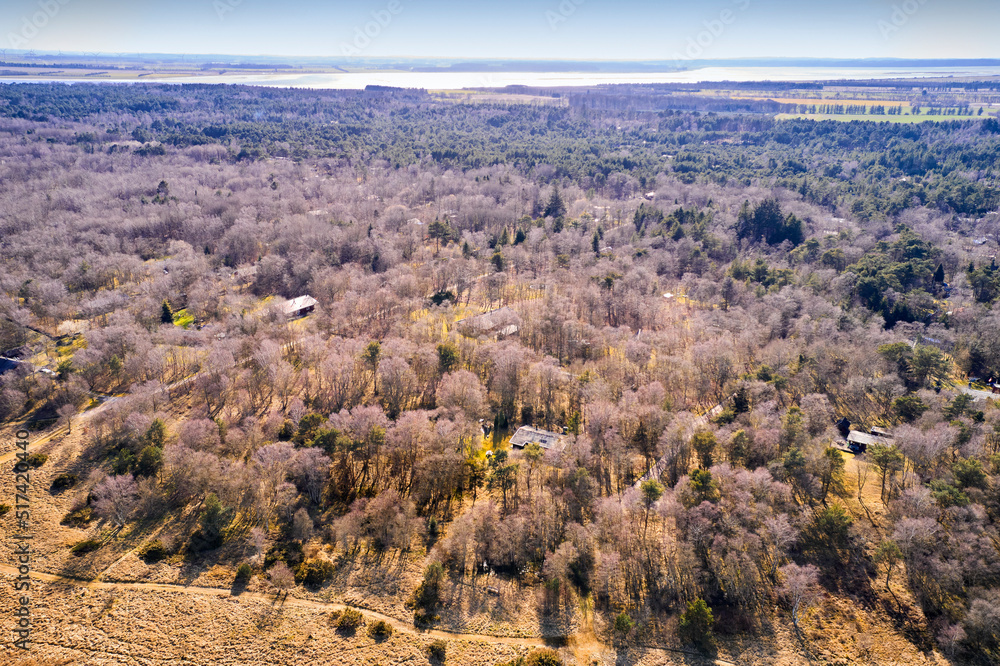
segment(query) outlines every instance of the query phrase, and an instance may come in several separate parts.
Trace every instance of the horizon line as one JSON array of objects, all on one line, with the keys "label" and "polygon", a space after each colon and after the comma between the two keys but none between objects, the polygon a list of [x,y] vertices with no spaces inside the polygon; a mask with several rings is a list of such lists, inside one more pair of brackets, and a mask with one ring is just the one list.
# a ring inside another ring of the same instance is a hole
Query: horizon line
[{"label": "horizon line", "polygon": [[[321,55],[295,55],[264,53],[242,53],[107,51],[90,51],[6,49],[3,59],[14,56],[37,59],[48,57],[77,57],[86,58],[109,57],[171,57],[186,58],[197,57],[264,58],[290,61],[330,61],[356,63],[379,61],[411,61],[455,63],[558,63],[650,65],[679,62],[673,58],[645,59],[605,59],[485,56],[423,56],[401,55],[369,56],[348,56],[339,54]],[[680,62],[695,64],[745,62],[749,63],[758,62],[870,63],[919,64],[927,67],[932,63],[966,64],[979,63],[1000,66],[1000,57],[981,58],[957,57],[913,58],[876,56],[866,57],[783,56],[734,56],[718,58],[684,58]]]}]

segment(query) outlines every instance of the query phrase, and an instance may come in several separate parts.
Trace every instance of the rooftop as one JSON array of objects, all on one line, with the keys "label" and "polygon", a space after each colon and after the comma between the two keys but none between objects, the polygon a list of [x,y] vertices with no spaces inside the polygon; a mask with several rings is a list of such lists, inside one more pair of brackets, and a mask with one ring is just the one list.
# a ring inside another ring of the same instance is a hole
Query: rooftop
[{"label": "rooftop", "polygon": [[891,438],[886,436],[882,436],[866,433],[859,431],[851,430],[847,438],[847,442],[854,442],[868,446],[876,444],[886,444],[891,442]]},{"label": "rooftop", "polygon": [[314,308],[318,303],[316,299],[308,295],[304,295],[287,301],[282,307],[283,311],[287,314],[294,314],[310,308]]},{"label": "rooftop", "polygon": [[543,449],[550,450],[562,450],[563,443],[563,439],[562,435],[556,433],[535,428],[531,426],[521,426],[512,437],[510,441],[512,447],[517,448],[523,448],[528,444],[533,442],[539,444]]},{"label": "rooftop", "polygon": [[456,323],[463,327],[470,333],[475,335],[490,334],[502,337],[516,334],[519,329],[520,319],[513,309],[505,306],[493,311],[463,319]]}]

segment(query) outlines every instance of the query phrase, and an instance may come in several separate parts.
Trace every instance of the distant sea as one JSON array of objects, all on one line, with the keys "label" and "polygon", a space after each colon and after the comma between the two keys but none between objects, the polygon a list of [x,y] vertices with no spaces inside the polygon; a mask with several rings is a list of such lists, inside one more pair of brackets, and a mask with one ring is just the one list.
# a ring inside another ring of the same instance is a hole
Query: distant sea
[{"label": "distant sea", "polygon": [[[535,87],[563,87],[614,84],[691,83],[729,81],[820,81],[947,77],[985,78],[1000,75],[1000,67],[909,67],[887,68],[851,67],[707,67],[698,69],[659,73],[563,72],[416,72],[372,71],[343,73],[304,74],[283,72],[271,74],[252,74],[228,73],[187,77],[167,77],[145,76],[137,82],[160,83],[240,84],[285,88],[325,89],[363,89],[369,85],[429,89],[496,88],[512,85]],[[107,82],[115,79],[80,78],[51,79],[0,78],[0,82]]]}]

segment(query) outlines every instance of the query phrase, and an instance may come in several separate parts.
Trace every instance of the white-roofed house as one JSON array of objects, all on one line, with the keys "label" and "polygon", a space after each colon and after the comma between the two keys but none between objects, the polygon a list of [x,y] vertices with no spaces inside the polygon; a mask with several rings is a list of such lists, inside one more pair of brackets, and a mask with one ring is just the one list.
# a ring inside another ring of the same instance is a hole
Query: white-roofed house
[{"label": "white-roofed house", "polygon": [[308,295],[303,295],[290,300],[283,304],[282,309],[286,316],[290,318],[296,318],[303,317],[313,312],[318,302],[316,299]]}]

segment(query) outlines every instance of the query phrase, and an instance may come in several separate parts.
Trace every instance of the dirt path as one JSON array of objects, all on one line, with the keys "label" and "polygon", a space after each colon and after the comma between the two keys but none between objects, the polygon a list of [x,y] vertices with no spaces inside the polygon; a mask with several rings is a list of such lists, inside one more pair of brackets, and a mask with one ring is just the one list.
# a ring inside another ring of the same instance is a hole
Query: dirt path
[{"label": "dirt path", "polygon": [[[281,605],[330,611],[355,609],[372,619],[385,621],[401,632],[451,640],[485,641],[493,643],[530,647],[543,647],[548,644],[541,638],[523,638],[462,633],[437,630],[422,631],[399,619],[360,607],[340,603],[319,601],[289,596],[282,601]],[[93,581],[37,572],[31,572],[32,580],[56,584],[66,584],[93,590],[129,590],[176,593],[218,597],[230,597],[234,596],[229,589],[154,583],[140,583]],[[275,595],[255,592],[243,592],[237,597],[256,599],[270,603],[275,601]],[[0,564],[0,573],[15,577],[18,573],[16,568]]]},{"label": "dirt path", "polygon": [[[35,449],[50,441],[55,437],[68,431],[64,426],[51,432],[41,436],[36,439],[31,439],[26,450],[30,451]],[[5,464],[15,459],[16,454],[21,450],[15,449],[0,456],[0,464]]]},{"label": "dirt path", "polygon": [[[29,451],[33,450],[51,441],[58,436],[70,433],[70,428],[66,426],[60,426],[52,431],[36,437],[34,432],[29,434],[29,443],[27,449]],[[72,425],[79,427],[88,420],[105,409],[119,399],[118,397],[112,397],[96,407],[75,416]],[[20,450],[15,449],[0,455],[0,465],[4,464],[15,459],[16,455]]]},{"label": "dirt path", "polygon": [[[454,632],[435,629],[421,630],[399,619],[361,607],[341,603],[320,601],[289,596],[277,603],[294,607],[326,611],[358,610],[370,619],[385,621],[397,631],[409,634],[438,639],[483,642],[531,648],[551,647],[555,644],[571,644],[578,655],[584,652],[605,652],[608,648],[591,631],[580,637],[527,638]],[[175,593],[216,597],[234,597],[229,589],[169,584],[114,582],[81,579],[32,571],[32,580],[48,583],[67,585],[94,590],[128,590]],[[652,646],[637,646],[645,650],[698,657],[697,653],[681,649]],[[256,592],[242,592],[236,598],[250,598],[273,604],[278,600],[275,595]],[[19,574],[15,567],[0,564],[0,574],[13,577]],[[704,658],[705,663],[710,663],[716,666],[739,666],[733,662],[716,659]]]}]

